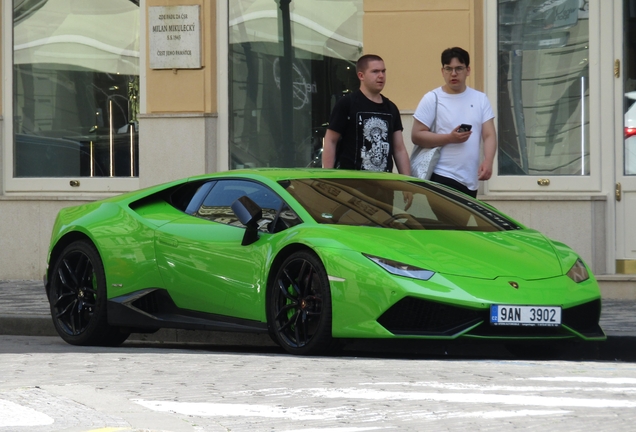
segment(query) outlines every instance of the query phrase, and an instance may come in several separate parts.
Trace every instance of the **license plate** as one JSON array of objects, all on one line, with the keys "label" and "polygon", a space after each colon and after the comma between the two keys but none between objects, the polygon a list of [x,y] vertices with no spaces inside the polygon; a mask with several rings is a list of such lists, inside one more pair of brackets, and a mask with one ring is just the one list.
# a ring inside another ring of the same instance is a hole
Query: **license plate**
[{"label": "license plate", "polygon": [[561,323],[561,307],[555,306],[530,306],[508,305],[491,305],[490,324],[495,325],[524,326],[559,326]]}]

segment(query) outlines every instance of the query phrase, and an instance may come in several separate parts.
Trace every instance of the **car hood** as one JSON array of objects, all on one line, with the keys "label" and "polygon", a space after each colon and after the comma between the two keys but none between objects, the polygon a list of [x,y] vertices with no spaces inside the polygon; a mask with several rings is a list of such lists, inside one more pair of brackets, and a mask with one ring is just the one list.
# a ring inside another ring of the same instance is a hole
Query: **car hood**
[{"label": "car hood", "polygon": [[494,232],[445,231],[425,230],[395,230],[360,227],[332,227],[339,232],[333,239],[338,239],[335,244],[367,254],[394,260],[437,272],[442,274],[493,279],[498,277],[513,276],[531,280],[544,279],[563,275],[569,269],[563,269],[560,257],[566,258],[574,264],[576,256],[571,250],[565,249],[557,254],[553,243],[542,234],[536,231],[528,229]]}]

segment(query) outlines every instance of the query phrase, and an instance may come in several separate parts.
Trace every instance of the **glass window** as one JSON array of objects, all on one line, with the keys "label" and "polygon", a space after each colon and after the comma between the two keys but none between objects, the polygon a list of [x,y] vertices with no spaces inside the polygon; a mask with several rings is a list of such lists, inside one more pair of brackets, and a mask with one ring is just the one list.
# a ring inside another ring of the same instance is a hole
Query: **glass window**
[{"label": "glass window", "polygon": [[590,175],[589,104],[589,29],[588,24],[589,8],[587,0],[565,0],[555,1],[533,0],[498,0],[498,41],[499,45],[498,66],[498,174],[503,176],[520,175],[549,175],[553,176]]},{"label": "glass window", "polygon": [[[518,229],[517,224],[464,194],[442,186],[429,183],[389,180],[330,179],[301,179],[285,182],[287,191],[303,206],[318,223],[400,229],[421,230],[459,230],[487,232]],[[405,196],[412,197],[412,202],[410,206],[405,205]]]},{"label": "glass window", "polygon": [[199,208],[193,215],[216,222],[243,227],[243,224],[238,220],[231,207],[232,203],[242,196],[246,196],[256,203],[262,210],[262,218],[259,222],[259,229],[266,232],[269,231],[271,223],[275,220],[277,213],[281,210],[282,200],[278,195],[268,188],[258,183],[249,181],[239,180],[221,180],[216,183]]},{"label": "glass window", "polygon": [[286,1],[264,0],[229,0],[229,116],[230,168],[270,166],[288,167],[321,166],[322,141],[333,104],[345,93],[356,89],[360,86],[355,71],[355,62],[362,54],[362,0],[296,0]]},{"label": "glass window", "polygon": [[137,114],[139,110],[139,0],[78,1],[72,0],[13,0],[14,67],[13,90],[14,177],[138,177],[138,137]]}]

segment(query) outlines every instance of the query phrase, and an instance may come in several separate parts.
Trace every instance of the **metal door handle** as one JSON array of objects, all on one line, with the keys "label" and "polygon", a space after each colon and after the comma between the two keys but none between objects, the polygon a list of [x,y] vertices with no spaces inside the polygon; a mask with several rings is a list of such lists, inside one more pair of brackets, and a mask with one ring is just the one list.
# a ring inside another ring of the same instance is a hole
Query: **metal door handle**
[{"label": "metal door handle", "polygon": [[621,77],[620,76],[620,60],[618,59],[617,58],[614,62],[614,76],[617,78]]},{"label": "metal door handle", "polygon": [[621,201],[622,195],[622,188],[621,183],[616,183],[615,191],[616,201]]}]

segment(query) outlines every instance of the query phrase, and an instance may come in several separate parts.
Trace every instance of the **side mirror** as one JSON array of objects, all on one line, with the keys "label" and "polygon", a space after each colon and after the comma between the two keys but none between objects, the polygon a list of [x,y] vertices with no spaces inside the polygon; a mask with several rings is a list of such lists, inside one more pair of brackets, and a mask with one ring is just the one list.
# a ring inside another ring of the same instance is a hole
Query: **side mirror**
[{"label": "side mirror", "polygon": [[231,208],[234,213],[242,224],[246,226],[246,230],[241,244],[245,246],[253,243],[258,240],[258,222],[262,217],[262,209],[252,200],[246,196],[242,196],[232,203]]}]

